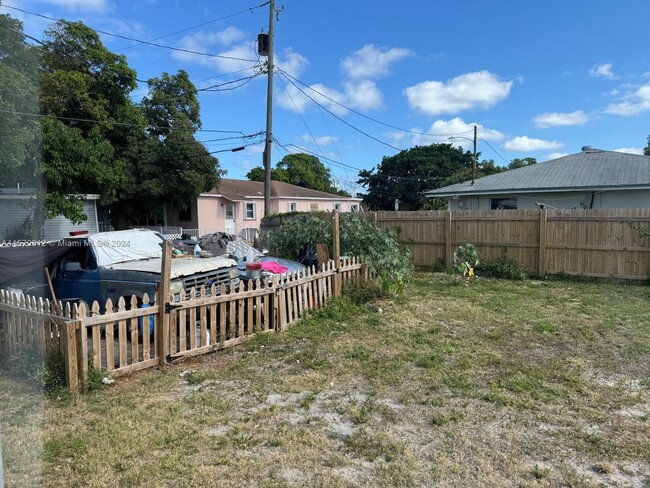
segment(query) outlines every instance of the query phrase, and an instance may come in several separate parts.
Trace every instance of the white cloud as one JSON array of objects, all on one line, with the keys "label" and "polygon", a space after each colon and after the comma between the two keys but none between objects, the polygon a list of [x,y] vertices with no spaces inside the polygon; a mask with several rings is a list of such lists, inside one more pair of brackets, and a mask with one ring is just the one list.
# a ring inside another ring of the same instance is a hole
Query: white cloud
[{"label": "white cloud", "polygon": [[[257,57],[254,48],[253,40],[245,40],[245,34],[234,27],[228,27],[220,31],[199,32],[183,37],[179,42],[178,47],[190,51],[194,51],[202,53],[215,53],[226,58],[213,57],[173,50],[172,57],[180,61],[191,62],[215,68],[223,72],[232,72],[242,70],[251,67]],[[214,47],[221,48],[215,50]]]},{"label": "white cloud", "polygon": [[487,71],[480,71],[457,76],[446,83],[438,81],[425,81],[413,86],[407,87],[404,91],[410,107],[427,115],[437,115],[445,113],[455,113],[475,107],[489,108],[495,105],[509,95],[513,82],[500,80],[497,76]]},{"label": "white cloud", "polygon": [[[450,120],[437,120],[430,126],[428,130],[422,130],[414,127],[411,131],[419,133],[393,132],[388,135],[394,145],[402,146],[429,145],[435,143],[449,143],[455,146],[460,146],[467,150],[473,147],[473,126],[477,125],[478,146],[478,150],[481,151],[481,139],[488,140],[500,140],[504,138],[504,134],[497,130],[487,128],[477,123],[467,123],[457,117]],[[448,139],[454,134],[455,139]]]},{"label": "white cloud", "polygon": [[376,109],[382,107],[382,96],[374,82],[368,80],[355,83],[351,82],[344,84],[344,92],[319,84],[314,84],[307,88],[302,86],[300,90],[292,85],[287,85],[286,90],[280,93],[277,99],[279,105],[289,110],[302,113],[311,104],[316,102],[339,116],[345,115],[348,111],[345,107],[362,110]]},{"label": "white cloud", "polygon": [[510,151],[531,151],[548,150],[559,149],[563,147],[562,143],[555,141],[551,141],[535,138],[530,138],[526,136],[518,136],[505,142],[503,146],[504,149]]},{"label": "white cloud", "polygon": [[548,112],[537,115],[533,120],[536,127],[541,128],[546,128],[558,126],[572,126],[585,124],[589,118],[585,112],[578,110],[570,113],[553,112]]},{"label": "white cloud", "polygon": [[639,88],[635,91],[626,95],[625,99],[622,102],[611,104],[606,108],[605,113],[616,115],[627,116],[635,115],[644,112],[650,111],[650,83]]},{"label": "white cloud", "polygon": [[393,48],[389,49],[376,47],[372,44],[367,44],[360,49],[356,51],[351,55],[344,58],[341,63],[341,67],[347,77],[354,79],[375,79],[389,74],[391,66],[395,62],[413,54],[411,50],[403,48]]},{"label": "white cloud", "polygon": [[620,148],[613,150],[616,152],[631,154],[642,155],[644,154],[644,149],[642,148],[628,147],[627,148],[623,147],[625,148]]},{"label": "white cloud", "polygon": [[547,160],[551,160],[556,159],[570,155],[568,153],[560,152],[553,152],[555,153],[550,153],[547,158]]},{"label": "white cloud", "polygon": [[338,141],[338,137],[328,136],[317,136],[313,137],[309,134],[302,134],[299,138],[302,142],[313,143],[315,139],[316,144],[321,147],[328,146]]},{"label": "white cloud", "polygon": [[286,49],[281,54],[276,57],[275,66],[294,77],[298,77],[309,64],[308,59],[302,55],[290,49]]},{"label": "white cloud", "polygon": [[366,81],[354,82],[349,82],[344,85],[347,104],[353,108],[357,108],[361,110],[368,110],[381,108],[383,105],[383,97],[381,92],[373,81],[365,80]]},{"label": "white cloud", "polygon": [[607,79],[614,79],[615,76],[612,70],[613,64],[609,63],[600,64],[593,67],[589,70],[590,76],[595,77],[599,77]]},{"label": "white cloud", "polygon": [[107,11],[111,5],[108,0],[37,0],[41,3],[52,5],[73,11],[80,11],[103,12]]}]

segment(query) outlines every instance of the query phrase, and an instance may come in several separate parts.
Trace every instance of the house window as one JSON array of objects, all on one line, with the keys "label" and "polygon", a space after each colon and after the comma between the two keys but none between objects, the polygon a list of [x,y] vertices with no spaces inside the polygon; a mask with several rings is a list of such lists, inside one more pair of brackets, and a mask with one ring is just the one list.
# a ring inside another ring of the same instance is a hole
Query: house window
[{"label": "house window", "polygon": [[191,206],[184,209],[180,209],[178,213],[178,217],[179,221],[187,222],[191,222],[192,220],[192,215]]},{"label": "house window", "polygon": [[342,211],[341,210],[341,204],[339,203],[335,203],[334,206],[334,210],[336,210],[338,212]]},{"label": "house window", "polygon": [[288,205],[288,212],[293,212],[297,211],[297,204],[294,202],[289,202]]},{"label": "house window", "polygon": [[228,220],[234,220],[235,218],[235,205],[233,204],[225,204],[225,218]]},{"label": "house window", "polygon": [[502,210],[517,209],[517,198],[492,198],[490,200],[491,210]]},{"label": "house window", "polygon": [[319,209],[318,205],[317,203],[313,203],[311,204],[310,205],[310,211],[318,211]]},{"label": "house window", "polygon": [[245,206],[245,217],[244,215],[245,220],[255,220],[256,218],[256,204],[254,203],[246,203]]},{"label": "house window", "polygon": [[350,212],[357,212],[359,211],[359,207],[358,204],[350,204],[349,209]]}]

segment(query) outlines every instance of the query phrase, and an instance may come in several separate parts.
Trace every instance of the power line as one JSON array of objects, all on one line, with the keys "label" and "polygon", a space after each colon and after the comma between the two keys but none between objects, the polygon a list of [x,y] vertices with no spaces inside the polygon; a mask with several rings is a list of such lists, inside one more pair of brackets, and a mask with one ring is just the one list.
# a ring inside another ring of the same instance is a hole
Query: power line
[{"label": "power line", "polygon": [[[220,21],[242,14],[248,12],[252,13],[255,9],[263,7],[269,3],[265,2],[261,4],[223,17],[205,22],[186,28],[167,34],[151,39],[146,42],[151,42],[155,41],[188,31],[211,24]],[[117,50],[117,52],[123,51],[142,44],[139,42]]]},{"label": "power line", "polygon": [[317,90],[285,72],[286,71],[282,71],[282,74],[292,79],[292,80],[337,105],[355,114],[381,125],[404,132],[427,136],[437,136],[442,137],[459,135],[472,132],[472,129],[461,132],[444,134],[432,133],[428,133],[406,129],[383,122],[366,115],[352,108],[345,105]]},{"label": "power line", "polygon": [[279,69],[278,73],[286,77],[287,81],[288,81],[305,96],[313,102],[338,120],[340,121],[354,130],[379,143],[386,146],[401,152],[403,150],[391,144],[377,138],[358,128],[337,115],[333,112],[325,107],[308,94],[288,77],[284,71],[280,70]]},{"label": "power line", "polygon": [[498,152],[489,142],[484,139],[479,137],[480,140],[484,142],[500,157],[508,164],[510,164],[510,161],[509,161]]},{"label": "power line", "polygon": [[[291,143],[283,144],[278,140],[274,138],[277,144],[285,148],[289,147],[293,147],[305,153],[320,157],[327,160],[336,165],[349,168],[360,172],[365,170],[346,164],[328,157],[319,155],[309,150]],[[371,176],[373,176],[387,179],[396,180],[420,182],[433,182],[443,180],[446,178],[440,177],[408,177],[389,175],[376,173]]]},{"label": "power line", "polygon": [[[256,60],[237,57],[201,52],[187,49],[174,47],[143,40],[126,36],[105,31],[87,26],[97,32],[106,35],[143,44],[165,49],[187,53],[206,57],[250,62],[254,62]],[[22,9],[17,7],[6,5],[1,5],[7,8],[19,11],[26,14],[36,16],[56,22],[62,22],[66,24],[72,24],[75,22],[71,22],[64,19],[58,19]]]},{"label": "power line", "polygon": [[[5,113],[23,116],[39,118],[50,118],[75,122],[80,122],[101,124],[116,125],[130,127],[142,127],[142,124],[136,124],[123,122],[119,122],[114,120],[99,120],[82,118],[58,116],[47,114],[41,114],[0,109],[0,113]],[[168,126],[161,126],[146,124],[145,128],[149,128],[166,129],[182,131],[202,132],[213,133],[233,133],[245,135],[242,131],[225,130],[203,129],[181,129]]]}]

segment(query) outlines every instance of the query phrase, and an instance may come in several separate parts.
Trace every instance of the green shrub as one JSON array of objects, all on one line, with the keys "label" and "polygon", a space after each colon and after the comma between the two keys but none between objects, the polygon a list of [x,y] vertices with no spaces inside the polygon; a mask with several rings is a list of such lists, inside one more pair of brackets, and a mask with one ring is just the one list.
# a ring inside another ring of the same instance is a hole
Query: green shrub
[{"label": "green shrub", "polygon": [[475,275],[474,271],[476,267],[480,262],[480,256],[475,246],[471,242],[457,247],[453,254],[453,263],[449,270],[450,274],[456,273],[471,277]]},{"label": "green shrub", "polygon": [[514,280],[526,280],[535,277],[536,273],[533,271],[526,268],[520,264],[513,258],[509,255],[507,249],[504,249],[500,257],[493,261],[483,261],[478,268],[481,273],[491,277]]},{"label": "green shrub", "polygon": [[57,394],[62,390],[66,388],[66,379],[64,358],[62,353],[58,351],[49,351],[46,355],[35,347],[24,347],[20,351],[15,359],[9,362],[9,368],[13,375],[20,379],[28,382],[39,388],[43,388],[46,393],[51,394]]},{"label": "green shrub", "polygon": [[381,289],[376,283],[362,281],[354,281],[345,285],[342,290],[342,295],[347,298],[356,305],[363,305],[368,303],[385,297],[385,293]]},{"label": "green shrub", "polygon": [[[414,269],[411,260],[412,254],[409,248],[399,242],[399,232],[395,229],[381,230],[372,223],[353,213],[346,213],[340,215],[340,249],[341,255],[360,257],[378,278],[383,291],[402,292],[406,280],[410,277]],[[333,248],[332,241],[331,222],[324,220],[313,214],[299,214],[284,222],[280,231],[270,232],[266,239],[268,244],[272,248],[282,257],[296,260],[304,248],[314,248],[319,243],[327,243],[331,252]]]}]

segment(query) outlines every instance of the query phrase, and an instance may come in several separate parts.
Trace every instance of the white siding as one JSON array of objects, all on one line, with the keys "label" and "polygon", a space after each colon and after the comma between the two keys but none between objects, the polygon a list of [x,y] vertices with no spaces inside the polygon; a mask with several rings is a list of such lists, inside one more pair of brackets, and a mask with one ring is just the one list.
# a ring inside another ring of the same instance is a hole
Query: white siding
[{"label": "white siding", "polygon": [[83,203],[83,211],[87,216],[87,220],[79,225],[75,225],[69,220],[61,216],[51,219],[47,219],[44,226],[44,239],[48,240],[53,239],[59,239],[69,237],[70,232],[87,230],[90,233],[96,233],[98,228],[96,205],[96,200],[85,200]]},{"label": "white siding", "polygon": [[32,210],[26,207],[27,199],[3,198],[0,201],[0,242],[5,240],[8,233],[12,231],[15,227],[19,225],[24,221],[26,217],[32,215]]}]

